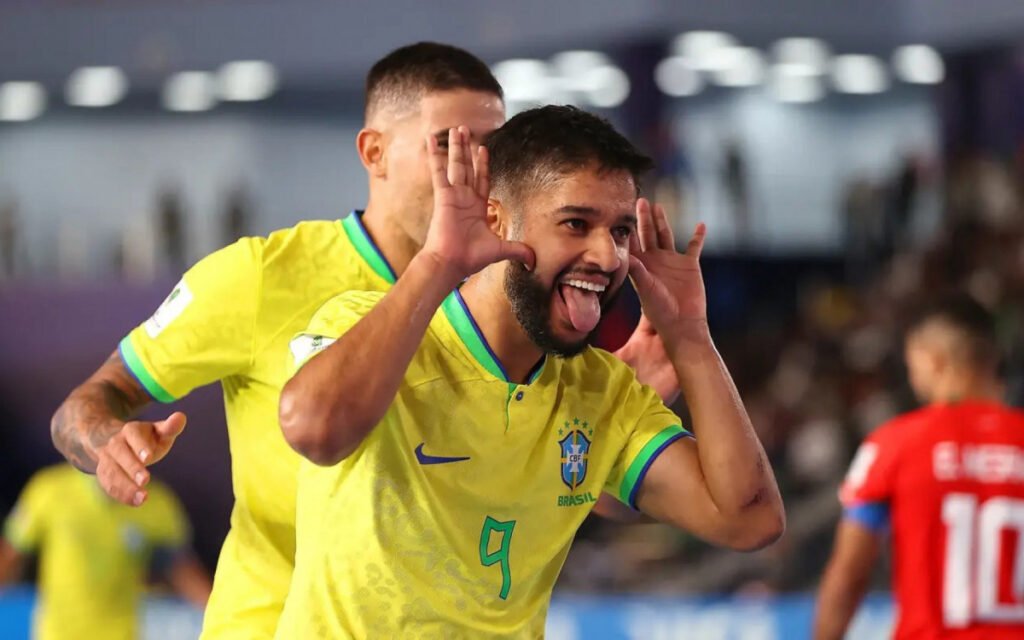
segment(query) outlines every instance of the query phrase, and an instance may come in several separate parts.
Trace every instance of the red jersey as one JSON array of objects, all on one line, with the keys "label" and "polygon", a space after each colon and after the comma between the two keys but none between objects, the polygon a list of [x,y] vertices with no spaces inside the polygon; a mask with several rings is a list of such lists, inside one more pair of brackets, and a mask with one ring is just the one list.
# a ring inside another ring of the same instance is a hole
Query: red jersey
[{"label": "red jersey", "polygon": [[881,523],[877,515],[886,513],[891,526],[894,588],[899,611],[895,637],[900,640],[923,639],[996,640],[1024,638],[1024,412],[989,403],[971,402],[951,405],[935,405],[898,417],[879,428],[861,445],[840,492],[847,516],[872,527]]}]

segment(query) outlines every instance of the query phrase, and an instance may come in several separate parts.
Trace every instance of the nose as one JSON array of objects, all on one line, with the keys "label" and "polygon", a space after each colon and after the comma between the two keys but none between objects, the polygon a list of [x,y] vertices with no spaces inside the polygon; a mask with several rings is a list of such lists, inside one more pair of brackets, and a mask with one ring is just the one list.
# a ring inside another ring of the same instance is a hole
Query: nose
[{"label": "nose", "polygon": [[619,253],[619,247],[610,231],[596,231],[590,235],[585,260],[605,273],[612,273],[618,270],[622,263],[622,258]]}]

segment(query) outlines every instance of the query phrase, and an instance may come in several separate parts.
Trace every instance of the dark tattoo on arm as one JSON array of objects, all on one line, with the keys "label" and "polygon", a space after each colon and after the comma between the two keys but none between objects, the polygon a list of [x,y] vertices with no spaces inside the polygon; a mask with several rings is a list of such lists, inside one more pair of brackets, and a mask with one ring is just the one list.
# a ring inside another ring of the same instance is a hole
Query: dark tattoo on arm
[{"label": "dark tattoo on arm", "polygon": [[146,392],[125,368],[119,354],[115,351],[97,371],[81,385],[72,391],[53,416],[51,423],[51,436],[56,447],[77,469],[94,474],[96,467],[95,450],[103,446],[111,436],[119,431],[122,425],[151,400]]}]

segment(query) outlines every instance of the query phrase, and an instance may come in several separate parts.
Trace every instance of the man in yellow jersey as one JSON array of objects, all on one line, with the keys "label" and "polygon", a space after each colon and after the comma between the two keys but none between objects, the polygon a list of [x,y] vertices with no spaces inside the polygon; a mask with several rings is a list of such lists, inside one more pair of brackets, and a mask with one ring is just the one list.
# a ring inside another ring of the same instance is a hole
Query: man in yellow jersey
[{"label": "man in yellow jersey", "polygon": [[[330,297],[346,290],[387,290],[423,244],[433,204],[424,135],[435,135],[443,147],[450,127],[466,123],[474,145],[505,121],[501,89],[484,63],[465,51],[444,44],[420,43],[398,49],[376,63],[367,76],[365,122],[356,144],[369,178],[369,201],[364,212],[354,212],[339,222],[305,222],[262,238],[246,238],[205,258],[189,270],[153,316],[126,337],[104,365],[68,397],[52,419],[55,446],[79,469],[95,473],[108,494],[129,505],[146,501],[147,466],[164,457],[185,425],[185,416],[177,412],[157,422],[131,421],[131,417],[154,399],[170,403],[200,386],[220,380],[224,389],[235,499],[230,530],[221,552],[204,624],[204,638],[266,638],[272,636],[287,591],[294,559],[295,476],[299,459],[283,440],[277,421],[278,394],[288,375],[290,337],[307,326],[312,313]],[[645,322],[619,355],[644,367],[640,375],[672,394],[667,357],[649,322]]]},{"label": "man in yellow jersey", "polygon": [[147,579],[151,573],[165,579],[180,595],[197,607],[204,607],[210,591],[210,578],[189,548],[190,528],[178,500],[166,486],[153,479],[148,486],[149,498],[139,510],[120,504],[103,493],[94,480],[66,463],[41,470],[30,479],[5,524],[0,549],[0,583],[16,579],[22,560],[31,553],[39,556],[39,579],[33,636],[39,640],[95,638],[107,640],[133,640],[140,637],[139,608]]},{"label": "man in yellow jersey", "polygon": [[[651,163],[605,121],[572,107],[543,107],[513,117],[474,154],[467,129],[451,130],[447,154],[431,138],[435,209],[425,245],[389,292],[349,292],[329,301],[293,343],[299,370],[282,391],[280,421],[286,440],[308,460],[300,467],[296,567],[277,637],[431,638],[540,637],[552,589],[574,535],[602,490],[649,515],[721,545],[739,549],[758,549],[781,536],[785,516],[774,476],[731,379],[709,335],[699,257],[705,234],[701,224],[683,254],[677,252],[664,212],[637,198],[638,177]],[[653,390],[612,354],[585,346],[608,302],[630,274],[646,313],[664,341],[693,419],[696,441]]]}]

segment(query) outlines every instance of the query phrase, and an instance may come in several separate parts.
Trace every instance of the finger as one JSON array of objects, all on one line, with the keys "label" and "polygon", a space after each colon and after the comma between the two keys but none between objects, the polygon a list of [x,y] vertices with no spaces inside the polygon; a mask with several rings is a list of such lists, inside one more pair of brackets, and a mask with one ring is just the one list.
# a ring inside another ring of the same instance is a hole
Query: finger
[{"label": "finger", "polygon": [[639,198],[636,205],[638,233],[641,251],[644,252],[651,250],[657,247],[657,237],[652,218],[650,203],[646,198]]},{"label": "finger", "polygon": [[484,145],[480,145],[475,156],[476,160],[474,164],[474,169],[476,177],[476,191],[480,197],[486,199],[489,197],[490,187],[489,155],[487,149]]},{"label": "finger", "polygon": [[182,432],[185,427],[187,422],[187,418],[185,414],[181,412],[175,412],[163,421],[154,422],[153,425],[158,435],[162,438],[175,438]]},{"label": "finger", "polygon": [[643,297],[652,287],[654,283],[653,278],[639,257],[632,255],[629,258],[629,275],[636,291],[642,302]]},{"label": "finger", "polygon": [[449,129],[448,162],[447,174],[449,183],[454,186],[470,184],[468,175],[471,167],[471,160],[467,149],[468,145],[463,134],[463,127]]},{"label": "finger", "polygon": [[520,262],[526,267],[528,271],[532,271],[534,267],[535,255],[531,247],[521,242],[505,240],[501,240],[500,255],[499,260],[512,260]]},{"label": "finger", "polygon": [[640,256],[643,252],[640,242],[639,232],[638,228],[634,233],[630,234],[629,243],[629,251],[630,255]]},{"label": "finger", "polygon": [[126,443],[141,463],[145,464],[155,462],[154,456],[158,449],[158,438],[153,423],[133,422],[125,425],[121,432]]},{"label": "finger", "polygon": [[663,206],[656,204],[653,207],[653,219],[655,224],[657,239],[658,248],[669,250],[675,250],[675,242],[674,235]]},{"label": "finger", "polygon": [[706,225],[703,223],[698,223],[695,229],[694,233],[689,242],[686,254],[696,259],[699,259],[704,243],[706,235]]},{"label": "finger", "polygon": [[440,149],[436,138],[432,135],[427,137],[428,162],[432,179],[433,189],[438,190],[446,188],[450,186],[447,176],[447,153]]},{"label": "finger", "polygon": [[144,502],[147,496],[147,492],[137,486],[125,472],[104,449],[99,454],[96,474],[97,480],[107,495],[121,503],[128,505],[139,506]]},{"label": "finger", "polygon": [[137,488],[142,488],[149,482],[149,474],[144,464],[123,438],[114,438],[106,445],[105,450],[113,460],[134,483]]}]

